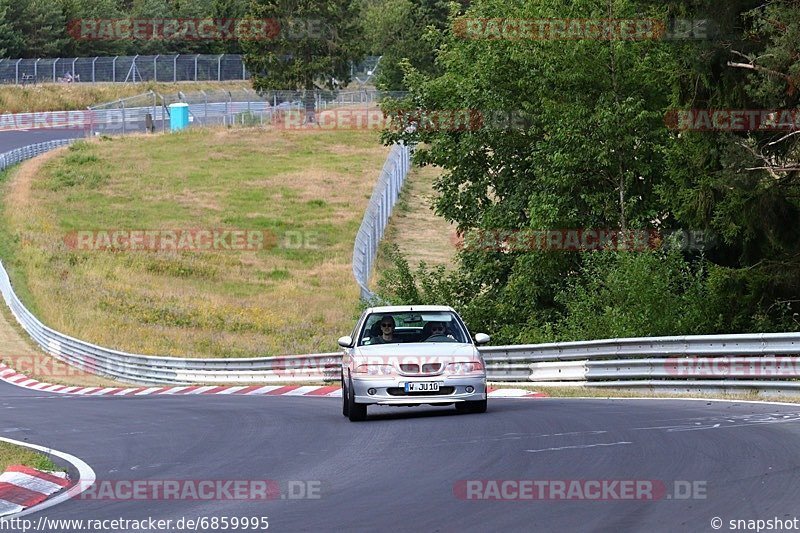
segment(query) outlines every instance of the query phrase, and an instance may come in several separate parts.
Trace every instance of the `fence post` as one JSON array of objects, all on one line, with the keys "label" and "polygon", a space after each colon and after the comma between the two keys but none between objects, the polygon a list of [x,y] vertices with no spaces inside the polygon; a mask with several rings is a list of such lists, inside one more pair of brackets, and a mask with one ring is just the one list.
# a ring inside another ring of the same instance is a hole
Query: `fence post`
[{"label": "fence post", "polygon": [[98,58],[99,57],[94,57],[93,61],[92,62],[92,83],[96,83],[96,70],[95,65]]},{"label": "fence post", "polygon": [[173,83],[177,82],[177,60],[180,55],[181,54],[179,54],[174,57],[173,62]]},{"label": "fence post", "polygon": [[245,64],[243,58],[242,59],[242,79],[243,81],[246,80],[246,75]]},{"label": "fence post", "polygon": [[197,82],[198,80],[198,63],[199,55],[198,53],[195,57],[194,64],[194,81]]},{"label": "fence post", "polygon": [[74,82],[75,74],[75,66],[77,59],[78,58],[74,58],[72,63],[71,72],[73,79]]},{"label": "fence post", "polygon": [[19,84],[19,64],[22,60],[23,59],[18,59],[15,65],[15,84]]},{"label": "fence post", "polygon": [[37,82],[38,80],[38,63],[41,59],[42,58],[37,58],[34,64],[34,82]]},{"label": "fence post", "polygon": [[221,54],[218,59],[218,81],[221,81],[221,61],[224,54]]},{"label": "fence post", "polygon": [[56,58],[53,64],[53,78],[52,82],[55,83],[56,83],[56,65],[60,58]]},{"label": "fence post", "polygon": [[157,54],[154,58],[153,60],[154,62],[154,81],[156,82],[158,81],[157,74],[157,60],[160,55],[161,54]]},{"label": "fence post", "polygon": [[116,63],[118,56],[115,56],[112,62],[112,82],[116,82]]}]

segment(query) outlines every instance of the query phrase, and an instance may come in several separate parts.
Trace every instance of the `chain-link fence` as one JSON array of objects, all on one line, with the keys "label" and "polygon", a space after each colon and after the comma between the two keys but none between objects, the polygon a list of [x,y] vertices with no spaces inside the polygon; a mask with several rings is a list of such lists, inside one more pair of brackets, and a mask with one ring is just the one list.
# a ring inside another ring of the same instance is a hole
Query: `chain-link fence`
[{"label": "chain-link fence", "polygon": [[[86,121],[91,135],[102,134],[112,135],[151,131],[166,131],[169,127],[170,103],[186,103],[189,107],[189,120],[191,126],[224,125],[262,125],[271,124],[289,128],[306,124],[307,103],[311,102],[314,109],[320,112],[341,108],[358,107],[377,109],[377,104],[389,94],[373,90],[335,91],[272,91],[260,93],[250,89],[199,91],[164,95],[151,91],[143,94],[91,107]],[[279,125],[274,120],[278,112],[284,120]],[[293,115],[290,121],[286,118],[289,113]]]},{"label": "chain-link fence", "polygon": [[0,83],[29,84],[37,83],[108,82],[134,82],[153,81],[168,82],[191,81],[219,81],[248,80],[249,76],[241,56],[234,54],[210,55],[191,54],[187,55],[125,56],[103,57],[16,59],[0,59]]},{"label": "chain-link fence", "polygon": [[[207,55],[195,54],[176,55],[148,55],[101,57],[47,58],[25,59],[0,59],[0,83],[9,84],[61,83],[85,82],[114,82],[125,83],[149,81],[168,82],[191,81],[233,81],[251,79],[240,54]],[[364,86],[370,83],[376,73],[381,56],[368,56],[361,61],[351,65],[351,77],[354,83]]]}]

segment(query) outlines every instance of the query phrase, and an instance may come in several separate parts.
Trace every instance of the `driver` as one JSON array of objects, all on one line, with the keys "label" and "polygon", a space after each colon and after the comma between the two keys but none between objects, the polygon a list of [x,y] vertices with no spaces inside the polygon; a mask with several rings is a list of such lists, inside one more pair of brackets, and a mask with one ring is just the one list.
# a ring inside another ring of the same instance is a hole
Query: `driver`
[{"label": "driver", "polygon": [[384,315],[380,321],[381,335],[375,339],[374,343],[378,344],[391,343],[397,343],[401,341],[394,336],[395,325],[395,321],[392,315]]}]

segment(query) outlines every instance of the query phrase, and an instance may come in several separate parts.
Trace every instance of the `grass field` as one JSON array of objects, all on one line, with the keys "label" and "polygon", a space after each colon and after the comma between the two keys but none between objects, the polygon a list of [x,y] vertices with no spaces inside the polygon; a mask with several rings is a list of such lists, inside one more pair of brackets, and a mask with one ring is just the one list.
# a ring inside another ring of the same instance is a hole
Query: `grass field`
[{"label": "grass field", "polygon": [[[81,143],[22,165],[4,182],[0,252],[21,298],[43,322],[65,333],[105,346],[145,354],[197,357],[245,357],[330,351],[336,349],[335,339],[351,330],[359,296],[350,268],[353,240],[388,149],[378,144],[376,131],[274,131],[261,128],[193,130],[165,136],[107,138]],[[124,230],[218,229],[259,230],[275,239],[263,250],[163,251],[121,251],[69,249],[69,234],[78,230]]]},{"label": "grass field", "polygon": [[164,95],[174,94],[179,91],[188,92],[204,90],[231,90],[253,88],[249,80],[239,82],[197,82],[163,83],[148,82],[142,83],[103,83],[43,84],[31,86],[20,86],[16,85],[4,86],[0,85],[0,114],[11,113],[75,110],[85,109],[89,106],[113,101],[122,98],[138,95],[151,90]]},{"label": "grass field", "polygon": [[0,442],[0,474],[10,465],[22,465],[46,471],[63,471],[64,469],[58,467],[48,458],[44,455],[29,449],[4,442]]}]

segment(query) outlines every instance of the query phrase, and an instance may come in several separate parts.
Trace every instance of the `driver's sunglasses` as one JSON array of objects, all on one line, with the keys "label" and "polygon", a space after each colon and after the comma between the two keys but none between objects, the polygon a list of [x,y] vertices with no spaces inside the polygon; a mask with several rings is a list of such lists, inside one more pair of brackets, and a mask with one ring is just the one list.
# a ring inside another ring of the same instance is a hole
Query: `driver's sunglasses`
[{"label": "driver's sunglasses", "polygon": [[381,327],[388,327],[393,328],[394,326],[393,324],[389,323],[383,323],[382,322]]},{"label": "driver's sunglasses", "polygon": [[441,332],[445,331],[445,328],[441,326],[434,326],[433,328],[432,326],[432,331],[436,332],[437,331],[441,331]]}]

